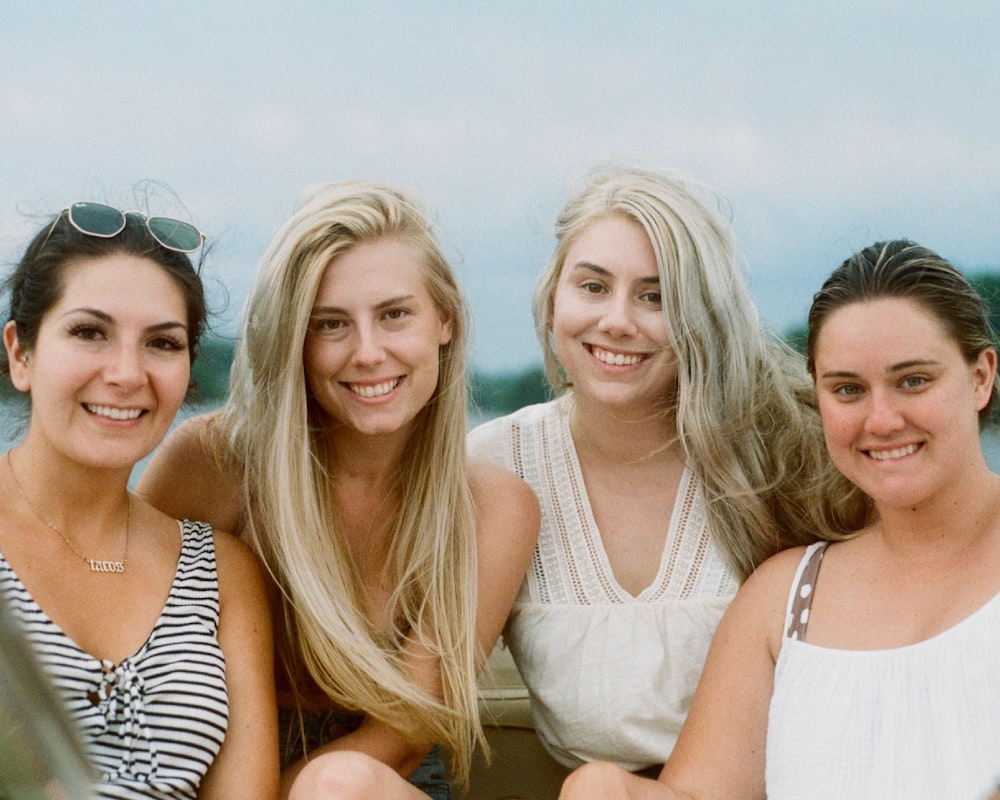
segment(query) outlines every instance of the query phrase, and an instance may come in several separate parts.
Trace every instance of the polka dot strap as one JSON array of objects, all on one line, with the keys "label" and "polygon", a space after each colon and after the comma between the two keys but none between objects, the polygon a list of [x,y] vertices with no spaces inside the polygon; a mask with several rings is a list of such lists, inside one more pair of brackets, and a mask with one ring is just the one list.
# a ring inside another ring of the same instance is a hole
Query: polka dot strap
[{"label": "polka dot strap", "polygon": [[786,636],[791,639],[805,640],[807,625],[813,596],[813,592],[827,544],[823,543],[810,553],[804,568],[800,570],[791,603],[786,632]]}]

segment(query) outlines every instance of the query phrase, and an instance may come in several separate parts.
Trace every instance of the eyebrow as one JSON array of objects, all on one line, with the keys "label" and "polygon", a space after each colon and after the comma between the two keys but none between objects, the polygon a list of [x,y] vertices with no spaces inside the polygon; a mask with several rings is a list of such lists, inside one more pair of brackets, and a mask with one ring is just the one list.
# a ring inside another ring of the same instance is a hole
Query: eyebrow
[{"label": "eyebrow", "polygon": [[[114,324],[114,317],[101,310],[83,307],[70,309],[61,316],[61,319],[75,313],[81,313],[98,318],[100,320],[109,324]],[[179,321],[169,320],[152,325],[145,328],[146,331],[155,332],[180,328],[186,331],[188,326]]]},{"label": "eyebrow", "polygon": [[[581,269],[593,272],[604,277],[613,278],[614,276],[611,271],[599,265],[586,261],[579,261],[570,268],[570,271],[575,271]],[[660,285],[660,279],[659,274],[638,279],[639,283],[651,285]]]},{"label": "eyebrow", "polygon": [[[888,375],[897,372],[915,367],[928,366],[939,366],[940,362],[935,360],[927,359],[911,359],[890,365],[885,371]],[[847,370],[832,370],[824,373],[819,377],[824,378],[853,378],[858,377],[858,373]]]},{"label": "eyebrow", "polygon": [[[389,298],[374,305],[374,310],[383,310],[393,306],[412,301],[415,296],[411,294]],[[317,306],[311,310],[310,315],[315,316],[321,314],[347,314],[346,309],[335,306]]]}]

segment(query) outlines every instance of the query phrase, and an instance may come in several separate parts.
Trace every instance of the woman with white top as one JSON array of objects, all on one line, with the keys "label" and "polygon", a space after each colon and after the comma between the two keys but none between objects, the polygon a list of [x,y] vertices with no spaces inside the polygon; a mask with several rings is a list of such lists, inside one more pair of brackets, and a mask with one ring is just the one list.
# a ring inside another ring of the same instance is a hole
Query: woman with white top
[{"label": "woman with white top", "polygon": [[742,580],[765,558],[791,544],[835,537],[861,525],[865,506],[840,483],[826,456],[803,359],[765,336],[749,295],[730,228],[709,193],[686,180],[654,172],[615,168],[595,172],[567,205],[557,223],[557,248],[535,294],[534,312],[550,382],[564,390],[554,401],[529,407],[479,427],[469,437],[471,454],[502,464],[529,482],[541,501],[542,523],[538,546],[504,636],[530,692],[536,730],[549,753],[568,769],[593,760],[611,760],[632,771],[663,764],[684,721],[714,629]]},{"label": "woman with white top", "polygon": [[815,297],[809,317],[808,362],[816,387],[829,452],[838,469],[875,502],[873,521],[853,539],[784,551],[760,567],[741,589],[719,627],[687,723],[658,782],[634,777],[611,764],[589,765],[564,784],[563,798],[830,798],[938,798],[983,800],[1000,782],[1000,562],[1000,479],[985,463],[979,436],[997,392],[997,358],[981,300],[957,270],[931,251],[903,240],[873,245],[844,262]]}]

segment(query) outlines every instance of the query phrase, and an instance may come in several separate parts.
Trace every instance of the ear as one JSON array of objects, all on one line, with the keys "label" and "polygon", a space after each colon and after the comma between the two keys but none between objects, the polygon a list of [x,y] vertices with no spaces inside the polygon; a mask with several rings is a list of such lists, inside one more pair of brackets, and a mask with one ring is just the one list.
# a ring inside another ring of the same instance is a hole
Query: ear
[{"label": "ear", "polygon": [[983,350],[979,355],[973,367],[973,375],[975,398],[975,407],[977,411],[982,410],[988,403],[995,385],[997,370],[997,351],[991,347]]},{"label": "ear", "polygon": [[439,336],[439,346],[445,346],[451,341],[453,334],[453,327],[454,315],[451,309],[442,309],[440,315],[441,318]]},{"label": "ear", "polygon": [[28,353],[21,345],[17,336],[16,323],[12,320],[5,324],[3,332],[4,345],[7,353],[8,361],[8,366],[11,382],[18,391],[27,392],[30,388],[30,372],[28,364]]}]

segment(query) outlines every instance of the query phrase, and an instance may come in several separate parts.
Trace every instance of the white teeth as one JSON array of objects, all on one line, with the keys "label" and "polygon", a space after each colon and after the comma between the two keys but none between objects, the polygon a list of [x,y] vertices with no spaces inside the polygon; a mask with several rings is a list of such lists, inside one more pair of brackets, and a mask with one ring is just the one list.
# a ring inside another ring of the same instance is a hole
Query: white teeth
[{"label": "white teeth", "polygon": [[592,352],[596,359],[604,363],[617,366],[638,364],[642,359],[642,355],[628,355],[620,353],[613,353],[593,346]]},{"label": "white teeth", "polygon": [[868,450],[869,456],[876,460],[889,460],[901,458],[916,452],[919,448],[919,444],[912,444],[905,447],[879,451],[873,450]]},{"label": "white teeth", "polygon": [[367,398],[379,397],[389,393],[400,383],[400,378],[373,385],[368,385],[348,384],[351,391],[360,396]]},{"label": "white teeth", "polygon": [[84,404],[86,409],[91,413],[101,416],[116,420],[130,420],[138,418],[142,413],[142,409],[122,409],[106,406],[102,406],[90,404]]}]

